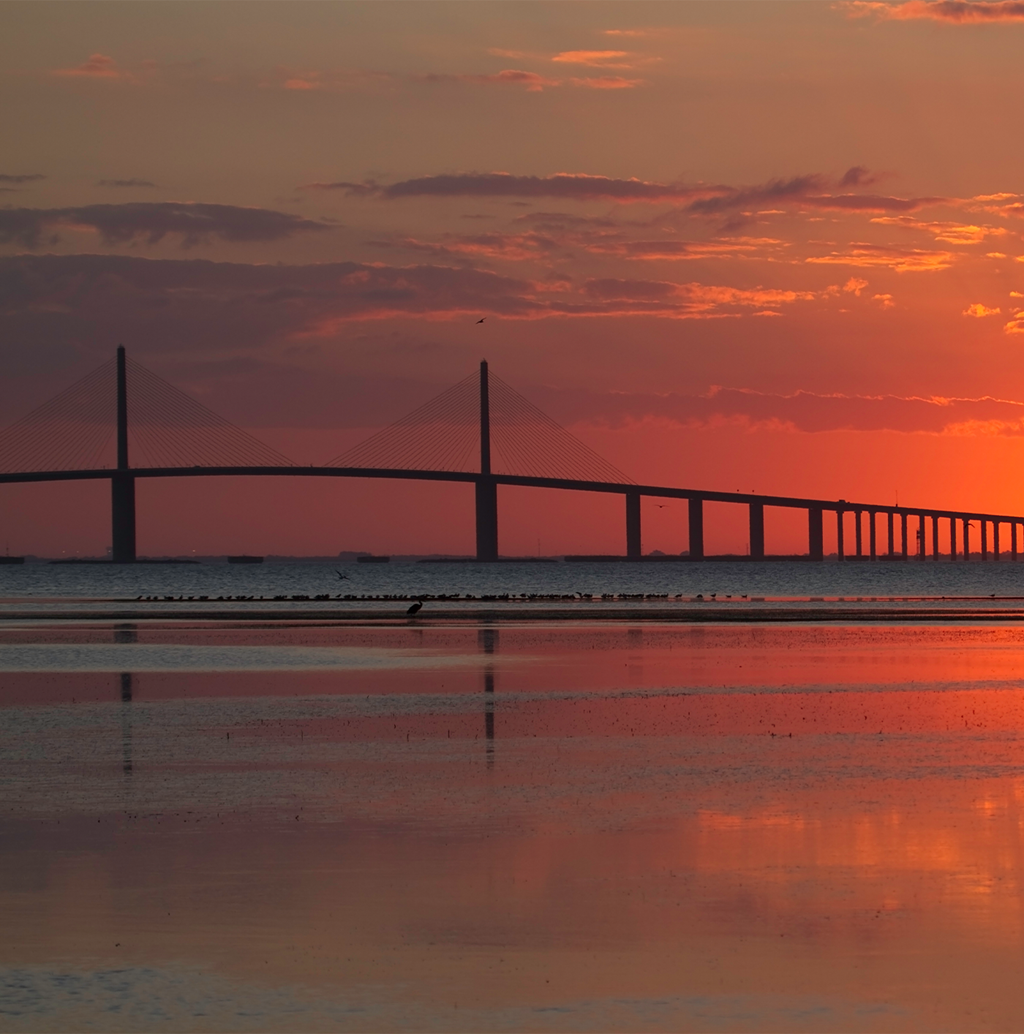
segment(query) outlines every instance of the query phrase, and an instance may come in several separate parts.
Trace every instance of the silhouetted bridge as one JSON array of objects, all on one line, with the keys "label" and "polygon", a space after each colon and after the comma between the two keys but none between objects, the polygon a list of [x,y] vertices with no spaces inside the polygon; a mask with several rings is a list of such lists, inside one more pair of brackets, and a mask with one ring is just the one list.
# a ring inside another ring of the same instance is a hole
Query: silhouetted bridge
[{"label": "silhouetted bridge", "polygon": [[[704,560],[704,503],[717,502],[749,507],[749,558],[765,559],[764,507],[805,510],[808,517],[807,559],[824,560],[824,513],[835,514],[838,559],[939,559],[939,521],[949,521],[949,558],[971,558],[970,526],[978,525],[980,559],[1001,558],[1000,529],[1007,525],[1012,560],[1018,559],[1018,536],[1024,517],[1016,516],[636,484],[481,365],[479,375],[473,374],[404,418],[323,466],[299,466],[135,362],[120,348],[111,360],[0,434],[0,484],[109,479],[112,493],[112,559],[120,564],[136,560],[135,481],[148,478],[246,476],[371,478],[468,483],[475,485],[476,555],[481,562],[499,559],[497,486],[531,487],[619,495],[624,498],[626,559],[641,559],[641,500],[644,496],[688,501],[689,560]],[[853,514],[853,552],[848,552],[844,524],[846,514]],[[150,462],[143,467],[129,464],[129,446]],[[885,515],[884,551],[878,548],[878,516]],[[117,461],[104,465],[99,461],[113,443]]]}]

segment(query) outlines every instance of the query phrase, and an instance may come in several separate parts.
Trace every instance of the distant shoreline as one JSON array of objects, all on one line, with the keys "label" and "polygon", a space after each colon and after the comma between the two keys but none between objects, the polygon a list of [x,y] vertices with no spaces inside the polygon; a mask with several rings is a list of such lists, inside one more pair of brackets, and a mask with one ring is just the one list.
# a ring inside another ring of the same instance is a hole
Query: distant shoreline
[{"label": "distant shoreline", "polygon": [[695,602],[689,599],[674,602],[582,601],[574,604],[515,601],[502,602],[474,600],[428,604],[414,617],[406,614],[409,598],[384,601],[375,608],[363,602],[345,606],[333,601],[320,605],[266,601],[108,601],[81,601],[80,606],[46,603],[22,609],[12,600],[9,609],[0,604],[0,622],[129,621],[254,621],[421,625],[526,622],[598,622],[619,621],[673,624],[838,623],[1024,623],[1024,602],[1018,597],[1004,599],[1008,606],[999,607],[996,598],[977,598],[894,601],[835,602],[813,601],[794,603],[763,601]]}]

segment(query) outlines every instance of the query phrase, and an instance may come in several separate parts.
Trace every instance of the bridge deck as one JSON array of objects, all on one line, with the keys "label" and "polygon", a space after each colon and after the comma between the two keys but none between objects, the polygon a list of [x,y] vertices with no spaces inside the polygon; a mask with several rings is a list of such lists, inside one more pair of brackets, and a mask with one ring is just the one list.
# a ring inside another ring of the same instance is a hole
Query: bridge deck
[{"label": "bridge deck", "polygon": [[912,516],[924,515],[937,518],[971,519],[1024,524],[1024,516],[919,507],[911,507],[842,500],[830,500],[637,484],[630,482],[621,483],[455,471],[355,467],[291,466],[229,466],[111,469],[39,471],[0,473],[0,484],[109,479],[115,477],[150,478],[244,476],[332,477],[434,481],[474,484],[482,482],[499,485],[705,501],[839,512],[870,512]]}]

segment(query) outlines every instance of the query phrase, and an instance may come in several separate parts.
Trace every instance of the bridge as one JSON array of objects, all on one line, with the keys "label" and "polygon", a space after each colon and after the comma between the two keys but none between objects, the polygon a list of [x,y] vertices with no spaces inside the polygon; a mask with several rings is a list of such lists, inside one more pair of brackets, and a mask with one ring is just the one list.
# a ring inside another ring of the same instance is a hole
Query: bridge
[{"label": "bridge", "polygon": [[[835,517],[837,559],[940,559],[940,522],[948,522],[949,560],[971,559],[971,527],[978,527],[980,560],[1001,559],[1001,529],[1007,529],[1011,559],[1016,562],[1024,517],[1020,516],[636,484],[488,370],[485,360],[479,370],[408,415],[322,466],[300,466],[128,357],[122,345],[111,360],[0,433],[0,484],[109,479],[111,486],[112,561],[131,564],[136,558],[135,484],[138,479],[241,476],[363,478],[470,483],[475,486],[476,558],[483,562],[499,560],[498,486],[510,486],[619,495],[624,503],[625,559],[642,559],[641,501],[643,497],[687,500],[689,553],[679,559],[704,560],[705,502],[748,507],[750,560],[765,559],[765,507],[804,510],[807,516],[807,560],[824,561],[824,514]],[[853,551],[847,550],[846,515],[853,515]],[[129,447],[144,457],[145,465],[131,465]],[[884,517],[884,549],[879,549],[878,518]]]}]

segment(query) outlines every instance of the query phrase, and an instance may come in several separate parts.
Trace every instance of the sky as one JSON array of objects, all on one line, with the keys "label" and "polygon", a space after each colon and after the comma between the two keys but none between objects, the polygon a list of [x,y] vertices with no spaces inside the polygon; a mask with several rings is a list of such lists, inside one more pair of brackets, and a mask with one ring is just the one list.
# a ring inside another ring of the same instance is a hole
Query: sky
[{"label": "sky", "polygon": [[[0,425],[13,422],[109,359],[121,343],[133,359],[300,464],[324,463],[473,373],[479,361],[636,482],[1024,514],[1024,264],[1023,3],[1018,0],[907,0],[901,3],[639,3],[5,3],[0,9]],[[139,485],[139,551],[151,553],[473,552],[472,494],[455,485],[206,479]],[[109,543],[109,489],[103,483],[0,487],[0,535],[13,553],[102,553]],[[625,541],[621,501],[504,488],[500,500],[502,553],[622,552]],[[684,505],[644,505],[644,551],[687,548]],[[728,506],[707,527],[708,550],[745,550],[745,512]],[[803,515],[768,515],[768,552],[805,551]]]}]

